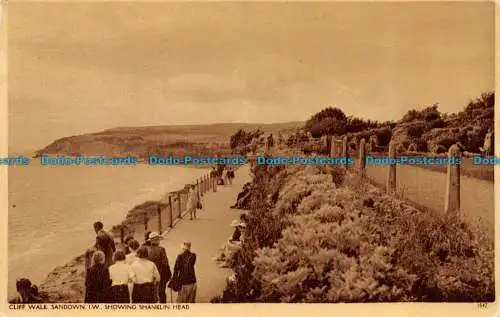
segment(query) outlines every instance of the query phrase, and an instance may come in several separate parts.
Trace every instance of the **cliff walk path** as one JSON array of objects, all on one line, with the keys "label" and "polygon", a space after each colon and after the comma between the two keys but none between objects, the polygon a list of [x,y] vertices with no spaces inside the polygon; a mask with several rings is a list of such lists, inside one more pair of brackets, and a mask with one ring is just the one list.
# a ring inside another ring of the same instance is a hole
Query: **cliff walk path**
[{"label": "cliff walk path", "polygon": [[[221,294],[225,285],[225,279],[232,270],[218,267],[212,258],[218,253],[218,249],[226,243],[231,236],[234,230],[230,225],[232,221],[238,219],[242,211],[229,208],[236,203],[236,199],[244,184],[251,180],[249,165],[244,165],[235,171],[235,177],[232,185],[219,185],[216,192],[209,190],[202,198],[203,209],[197,211],[197,219],[190,220],[187,214],[164,235],[161,246],[165,247],[172,271],[177,256],[180,252],[182,240],[189,240],[192,244],[192,252],[196,253],[197,257],[195,268],[197,280],[197,293],[196,302],[203,303],[209,303],[212,298]],[[168,301],[171,301],[169,288],[167,290]],[[175,302],[175,292],[173,296]]]}]

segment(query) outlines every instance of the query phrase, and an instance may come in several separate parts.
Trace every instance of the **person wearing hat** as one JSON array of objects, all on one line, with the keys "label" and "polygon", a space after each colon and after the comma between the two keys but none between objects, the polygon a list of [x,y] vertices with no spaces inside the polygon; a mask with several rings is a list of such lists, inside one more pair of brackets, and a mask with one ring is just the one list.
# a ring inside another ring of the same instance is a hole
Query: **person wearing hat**
[{"label": "person wearing hat", "polygon": [[38,287],[32,284],[30,280],[26,278],[21,278],[16,281],[16,289],[19,294],[20,295],[9,301],[9,303],[13,304],[30,303],[41,303],[42,300],[38,293]]},{"label": "person wearing hat", "polygon": [[242,242],[243,242],[246,225],[246,217],[244,214],[240,216],[240,221],[234,220],[231,224],[232,227],[235,227],[235,231],[231,239],[224,245],[220,249],[220,254],[212,259],[221,267],[228,267],[231,260],[237,251],[241,249]]},{"label": "person wearing hat", "polygon": [[172,282],[169,286],[175,291],[178,291],[177,300],[178,303],[195,303],[196,299],[197,283],[194,265],[196,264],[196,254],[191,252],[191,242],[187,241],[184,241],[181,246],[181,253],[177,256],[174,268]]},{"label": "person wearing hat", "polygon": [[151,232],[149,236],[148,259],[154,263],[155,263],[160,274],[160,280],[158,284],[158,295],[160,303],[167,303],[166,287],[172,275],[168,260],[167,254],[165,248],[159,245],[163,237],[157,232]]}]

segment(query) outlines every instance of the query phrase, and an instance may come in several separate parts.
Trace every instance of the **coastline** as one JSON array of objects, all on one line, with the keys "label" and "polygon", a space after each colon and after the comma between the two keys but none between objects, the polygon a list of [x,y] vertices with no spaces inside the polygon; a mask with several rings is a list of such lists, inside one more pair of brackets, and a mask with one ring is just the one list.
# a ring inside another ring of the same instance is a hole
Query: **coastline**
[{"label": "coastline", "polygon": [[[51,268],[50,272],[38,283],[35,283],[39,288],[40,295],[44,298],[46,303],[68,303],[83,302],[85,287],[85,254],[86,250],[81,250],[73,256],[68,256],[69,260],[64,263],[59,264],[55,263]],[[129,233],[134,235],[138,241],[143,242],[144,224],[144,215],[156,215],[157,211],[157,206],[163,202],[159,196],[157,200],[146,200],[136,205],[127,211],[126,216],[121,218],[121,222],[110,223],[105,229],[115,240],[117,248],[121,247],[120,238],[120,226],[125,224]],[[203,168],[207,169],[207,174],[209,170],[206,166],[188,166],[192,168]],[[170,228],[164,228],[161,234],[167,234]],[[169,193],[174,193],[183,190],[170,190]],[[9,294],[9,300],[17,294]],[[93,241],[90,241],[88,247],[92,247]],[[196,177],[189,182],[186,183],[190,183],[196,180]]]}]

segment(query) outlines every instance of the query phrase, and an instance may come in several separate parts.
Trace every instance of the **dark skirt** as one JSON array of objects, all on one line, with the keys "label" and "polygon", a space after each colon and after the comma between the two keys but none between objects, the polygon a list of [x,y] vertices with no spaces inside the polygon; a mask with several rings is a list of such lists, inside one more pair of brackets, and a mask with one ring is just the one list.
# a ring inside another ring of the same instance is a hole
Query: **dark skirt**
[{"label": "dark skirt", "polygon": [[157,298],[156,293],[155,295],[156,289],[153,283],[144,283],[142,284],[134,284],[133,286],[132,297],[132,303],[155,303]]},{"label": "dark skirt", "polygon": [[86,292],[84,302],[87,303],[107,303],[109,299],[109,289],[104,289],[100,290],[86,290]]},{"label": "dark skirt", "polygon": [[129,292],[128,285],[115,285],[111,287],[110,298],[109,302],[114,303],[130,303],[130,296]]}]

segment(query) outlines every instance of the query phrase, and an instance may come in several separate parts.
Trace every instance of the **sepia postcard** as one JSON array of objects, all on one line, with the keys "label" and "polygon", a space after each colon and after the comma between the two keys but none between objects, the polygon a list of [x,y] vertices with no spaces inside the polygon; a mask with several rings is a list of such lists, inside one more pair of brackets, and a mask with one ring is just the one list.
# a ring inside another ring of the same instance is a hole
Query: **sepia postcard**
[{"label": "sepia postcard", "polygon": [[147,314],[333,316],[498,316],[495,235],[495,167],[500,161],[496,156],[495,115],[496,2],[486,1],[73,1],[4,1],[1,7],[1,110],[0,197],[2,209],[0,255],[0,316],[110,314]]}]

